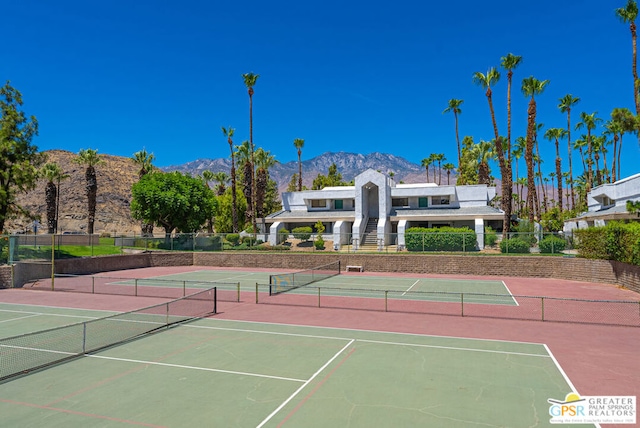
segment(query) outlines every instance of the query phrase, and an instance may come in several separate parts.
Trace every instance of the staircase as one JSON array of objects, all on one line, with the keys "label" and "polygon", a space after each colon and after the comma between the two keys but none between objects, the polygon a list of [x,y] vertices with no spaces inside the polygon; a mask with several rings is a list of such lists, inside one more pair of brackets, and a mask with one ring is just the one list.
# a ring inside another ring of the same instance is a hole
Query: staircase
[{"label": "staircase", "polygon": [[362,239],[359,249],[362,251],[377,251],[377,228],[378,218],[369,218]]}]

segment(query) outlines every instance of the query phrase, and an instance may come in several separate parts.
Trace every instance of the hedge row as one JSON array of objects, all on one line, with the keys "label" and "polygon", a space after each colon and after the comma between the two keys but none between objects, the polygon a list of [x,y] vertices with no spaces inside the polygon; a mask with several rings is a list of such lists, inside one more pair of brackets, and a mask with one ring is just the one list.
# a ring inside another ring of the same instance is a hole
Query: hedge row
[{"label": "hedge row", "polygon": [[476,249],[477,241],[477,237],[475,232],[468,228],[455,228],[451,227],[431,228],[413,227],[405,230],[405,244],[408,251],[472,251]]},{"label": "hedge row", "polygon": [[628,223],[612,222],[603,227],[592,227],[585,229],[576,230],[577,244],[581,256],[590,259],[599,259],[614,260],[631,264],[640,265],[640,223]]}]

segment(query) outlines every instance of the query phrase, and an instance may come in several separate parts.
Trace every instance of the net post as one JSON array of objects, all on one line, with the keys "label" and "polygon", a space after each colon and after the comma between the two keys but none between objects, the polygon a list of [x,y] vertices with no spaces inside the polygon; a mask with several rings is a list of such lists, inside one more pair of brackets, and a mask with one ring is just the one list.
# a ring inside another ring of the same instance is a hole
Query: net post
[{"label": "net post", "polygon": [[544,314],[544,297],[541,297],[541,321],[545,321]]},{"label": "net post", "polygon": [[136,277],[134,284],[134,295],[137,296],[138,296],[138,280]]},{"label": "net post", "polygon": [[240,282],[238,282],[237,285],[237,302],[240,302]]},{"label": "net post", "polygon": [[87,321],[83,322],[83,328],[82,347],[82,353],[84,354],[86,350],[86,329]]},{"label": "net post", "polygon": [[165,306],[166,308],[166,317],[165,322],[167,329],[169,325],[169,303],[167,302]]},{"label": "net post", "polygon": [[321,306],[321,287],[318,287],[318,308],[322,307]]},{"label": "net post", "polygon": [[384,298],[385,312],[388,312],[388,290],[385,290],[384,293]]},{"label": "net post", "polygon": [[92,283],[92,294],[95,294],[95,276],[92,275],[91,277]]},{"label": "net post", "polygon": [[[258,284],[256,281],[256,304],[258,304]],[[269,285],[269,293],[271,296],[271,287],[273,286]]]},{"label": "net post", "polygon": [[461,300],[460,298],[461,304],[461,316],[464,317],[464,293],[460,293]]},{"label": "net post", "polygon": [[54,261],[55,257],[55,233],[50,236],[52,237],[51,244],[51,290],[54,291],[55,271],[55,265]]},{"label": "net post", "polygon": [[342,261],[338,260],[338,272],[340,275],[341,271],[341,262]]},{"label": "net post", "polygon": [[214,304],[213,313],[215,314],[219,313],[217,311],[217,287],[214,287],[213,291],[214,295]]},{"label": "net post", "polygon": [[186,296],[186,280],[184,280],[183,283],[183,297]]}]

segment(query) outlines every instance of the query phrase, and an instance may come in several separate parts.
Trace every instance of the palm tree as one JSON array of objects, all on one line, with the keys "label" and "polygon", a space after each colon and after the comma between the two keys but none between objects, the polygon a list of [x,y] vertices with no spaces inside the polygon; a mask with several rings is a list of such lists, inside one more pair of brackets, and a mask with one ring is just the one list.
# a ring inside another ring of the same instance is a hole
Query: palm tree
[{"label": "palm tree", "polygon": [[305,140],[303,139],[296,138],[293,143],[295,148],[297,149],[298,161],[299,170],[298,175],[298,191],[302,191],[302,174],[301,155]]},{"label": "palm tree", "polygon": [[441,178],[442,162],[446,160],[445,154],[441,153],[437,153],[434,158],[438,163],[438,185],[441,185]]},{"label": "palm tree", "polygon": [[567,135],[567,131],[561,128],[549,128],[545,134],[545,138],[551,141],[555,141],[556,155],[555,164],[556,170],[554,176],[558,177],[557,186],[557,193],[559,200],[559,207],[562,212],[562,182],[561,178],[562,174],[561,163],[561,158],[559,148],[559,140]]},{"label": "palm tree", "polygon": [[132,159],[138,168],[138,177],[141,178],[147,174],[152,172],[154,167],[152,163],[155,159],[154,153],[149,153],[143,148],[142,150],[134,153]]},{"label": "palm tree", "polygon": [[447,173],[447,185],[450,185],[450,178],[451,172],[455,169],[455,165],[451,163],[445,163],[443,166],[443,167]]},{"label": "palm tree", "polygon": [[462,113],[460,106],[463,104],[464,100],[456,99],[451,98],[448,102],[448,107],[443,111],[443,115],[445,113],[453,112],[455,120],[455,127],[457,146],[458,161],[458,165],[460,165],[461,159],[461,148],[458,129],[458,115]]},{"label": "palm tree", "polygon": [[614,108],[611,114],[612,119],[620,124],[621,128],[620,138],[617,155],[617,176],[620,180],[621,157],[621,153],[623,137],[624,133],[632,133],[637,132],[638,126],[637,118],[626,108]]},{"label": "palm tree", "polygon": [[577,139],[574,143],[573,148],[578,150],[580,155],[581,160],[583,169],[583,173],[586,173],[586,164],[585,160],[584,151],[583,149],[587,146],[587,136],[582,134],[581,138]]},{"label": "palm tree", "polygon": [[[572,184],[571,180],[572,180],[569,172],[567,171],[562,173],[562,177],[564,180],[567,187],[568,190]],[[569,200],[571,196],[568,191],[569,190],[565,191],[566,199],[566,204],[567,210],[571,209],[570,202]],[[562,202],[562,197],[560,199]]]},{"label": "palm tree", "polygon": [[616,156],[618,148],[618,144],[620,139],[620,135],[622,132],[622,127],[620,123],[612,119],[604,123],[605,132],[604,130],[605,135],[610,135],[613,139],[613,147],[612,172],[612,182],[616,182],[616,166],[617,158]]},{"label": "palm tree", "polygon": [[559,99],[559,103],[558,107],[562,113],[567,113],[567,134],[568,144],[567,142],[568,152],[569,177],[570,189],[571,209],[575,211],[575,195],[573,185],[572,154],[571,133],[571,108],[580,101],[580,98],[574,97],[570,94],[568,94]]},{"label": "palm tree", "polygon": [[257,182],[256,185],[257,189],[256,210],[258,217],[263,218],[264,216],[263,208],[269,177],[268,169],[278,163],[274,155],[270,155],[270,151],[266,151],[261,148],[258,148],[255,153],[256,167],[256,178]]},{"label": "palm tree", "polygon": [[425,167],[426,169],[427,182],[429,182],[429,167],[433,162],[433,158],[431,157],[427,158],[423,158],[421,161],[421,166]]},{"label": "palm tree", "polygon": [[511,92],[513,71],[522,61],[522,56],[518,56],[511,53],[501,58],[501,67],[507,71],[508,88],[507,89],[507,137],[506,156],[510,159],[511,153]]},{"label": "palm tree", "polygon": [[[534,146],[536,152],[534,158],[535,165],[537,166],[539,179],[539,184],[542,191],[543,198],[542,201],[543,212],[547,212],[547,207],[546,200],[547,202],[546,187],[542,183],[542,174],[541,165],[543,161],[540,155],[539,147],[538,134],[544,127],[544,123],[537,123],[535,128],[534,141]],[[535,195],[534,193],[534,198],[538,196],[537,191]],[[535,200],[534,201],[537,205],[539,201]]]},{"label": "palm tree", "polygon": [[40,171],[40,175],[48,181],[45,187],[45,196],[48,234],[55,234],[57,227],[57,204],[59,192],[55,182],[61,180],[63,176],[68,177],[64,175],[62,170],[56,162],[45,164]]},{"label": "palm tree", "polygon": [[519,190],[518,188],[520,202],[521,206],[520,207],[520,213],[521,215],[524,208],[523,206],[524,202],[523,193],[524,188],[527,184],[527,178],[525,177],[521,177],[517,179],[517,185],[519,185]]},{"label": "palm tree", "polygon": [[95,166],[105,163],[98,154],[96,149],[81,149],[76,157],[72,161],[77,164],[86,166],[85,176],[86,182],[86,190],[88,202],[87,231],[90,235],[94,233],[94,227],[96,207],[97,187],[98,189]]},{"label": "palm tree", "polygon": [[[213,173],[211,179],[217,183],[216,188],[216,194],[221,197],[226,191],[226,185],[230,180],[229,175],[223,171]],[[203,175],[205,171],[204,170]]]},{"label": "palm tree", "polygon": [[604,169],[606,169],[606,148],[607,140],[605,135],[600,136],[596,136],[592,137],[593,142],[592,144],[596,170],[595,173],[595,181],[597,185],[602,185],[603,181],[602,173],[599,166],[600,154],[601,152],[604,157]]},{"label": "palm tree", "polygon": [[234,155],[238,160],[238,166],[242,165],[243,175],[243,191],[247,204],[247,209],[245,212],[245,222],[251,224],[252,220],[253,220],[252,215],[255,200],[252,193],[253,185],[253,169],[251,159],[251,150],[249,141],[245,140],[242,144],[236,147],[236,151]]},{"label": "palm tree", "polygon": [[582,112],[581,115],[581,121],[576,125],[576,129],[587,128],[587,164],[586,187],[586,194],[591,190],[593,183],[593,172],[592,168],[593,162],[593,141],[591,133],[596,127],[599,122],[602,122],[602,119],[596,117],[597,112],[589,114]]},{"label": "palm tree", "polygon": [[629,26],[632,38],[632,66],[633,88],[633,97],[636,109],[636,115],[640,115],[639,83],[637,69],[637,49],[636,40],[637,38],[635,21],[638,15],[638,7],[635,0],[627,0],[625,7],[616,9],[616,16],[624,23],[629,23]]},{"label": "palm tree", "polygon": [[518,162],[522,157],[525,151],[526,145],[526,141],[525,137],[520,136],[516,138],[516,143],[512,151],[512,155],[516,170],[515,178],[517,182],[519,177],[518,168]]},{"label": "palm tree", "polygon": [[493,144],[490,142],[480,140],[482,141],[474,146],[475,154],[478,160],[478,184],[491,184],[491,177],[489,165],[489,161],[493,156]]},{"label": "palm tree", "polygon": [[502,207],[504,212],[503,225],[503,232],[507,234],[510,230],[511,204],[511,198],[504,195],[512,195],[512,183],[510,159],[505,159],[502,140],[499,134],[492,99],[492,91],[491,86],[499,82],[500,74],[494,66],[488,70],[486,74],[479,72],[474,73],[472,77],[472,81],[486,90],[485,94],[488,101],[495,137],[495,151],[498,158],[502,182]]},{"label": "palm tree", "polygon": [[[148,174],[152,172],[154,168],[153,163],[155,156],[149,153],[143,148],[142,150],[134,153],[132,159],[138,168],[138,175],[139,179]],[[143,237],[148,237],[153,236],[154,223],[148,223],[143,220],[141,223],[141,231]]]},{"label": "palm tree", "polygon": [[234,155],[233,142],[232,138],[236,129],[229,127],[227,128],[221,127],[224,136],[227,137],[227,141],[229,145],[230,150],[231,162],[231,169],[230,173],[232,184],[231,195],[232,193],[232,231],[237,234],[238,230],[238,223],[237,206],[236,183],[235,156]]},{"label": "palm tree", "polygon": [[[248,90],[250,109],[250,137],[249,141],[250,145],[250,156],[252,180],[251,181],[251,190],[252,200],[256,202],[256,194],[255,165],[254,151],[253,132],[252,107],[252,97],[254,93],[253,87],[254,87],[259,77],[259,75],[252,73],[243,74],[244,83]],[[254,234],[257,232],[256,211],[248,206],[247,210],[251,210],[251,215],[253,230]]]},{"label": "palm tree", "polygon": [[[561,200],[559,203],[559,199],[554,194],[554,185],[557,174],[556,172],[550,172],[548,175],[551,181],[551,197],[550,199],[555,202],[553,206],[560,206],[560,211],[562,206]],[[560,195],[559,198],[563,194],[559,193],[558,195]],[[545,177],[545,181],[549,181],[546,179]]]},{"label": "palm tree", "polygon": [[534,141],[536,137],[536,122],[537,108],[535,99],[535,95],[539,95],[544,91],[550,80],[541,81],[531,76],[522,80],[522,92],[526,97],[530,97],[528,108],[528,119],[525,156],[525,160],[527,167],[528,188],[527,197],[527,206],[529,210],[528,214],[530,223],[535,222],[534,203],[537,193],[535,187],[535,183],[533,169],[533,151]]}]

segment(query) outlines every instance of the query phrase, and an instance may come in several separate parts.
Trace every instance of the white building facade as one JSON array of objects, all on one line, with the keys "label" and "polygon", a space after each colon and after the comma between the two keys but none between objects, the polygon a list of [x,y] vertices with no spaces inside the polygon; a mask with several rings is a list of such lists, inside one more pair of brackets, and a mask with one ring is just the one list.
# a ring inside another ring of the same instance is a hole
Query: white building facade
[{"label": "white building facade", "polygon": [[269,241],[273,246],[278,243],[279,231],[283,229],[291,230],[301,226],[313,226],[320,220],[325,228],[324,237],[334,241],[334,249],[339,250],[342,245],[350,244],[355,249],[367,245],[375,245],[379,248],[390,245],[397,245],[400,250],[404,247],[404,231],[411,227],[468,227],[476,232],[478,249],[484,248],[484,226],[491,226],[497,230],[501,229],[504,212],[488,205],[496,194],[496,188],[485,185],[456,186],[452,185],[438,185],[434,183],[406,184],[396,184],[390,177],[369,168],[356,177],[354,186],[328,187],[321,190],[311,190],[296,192],[286,192],[282,194],[283,210],[265,217],[265,222],[269,230]]},{"label": "white building facade", "polygon": [[637,213],[629,213],[626,207],[627,201],[637,202],[640,201],[640,173],[611,183],[604,184],[594,188],[588,193],[587,198],[588,210],[577,217],[564,223],[564,232],[569,232],[578,228],[583,229],[589,227],[605,226],[610,221],[626,221],[631,220],[636,221],[640,220]]}]

